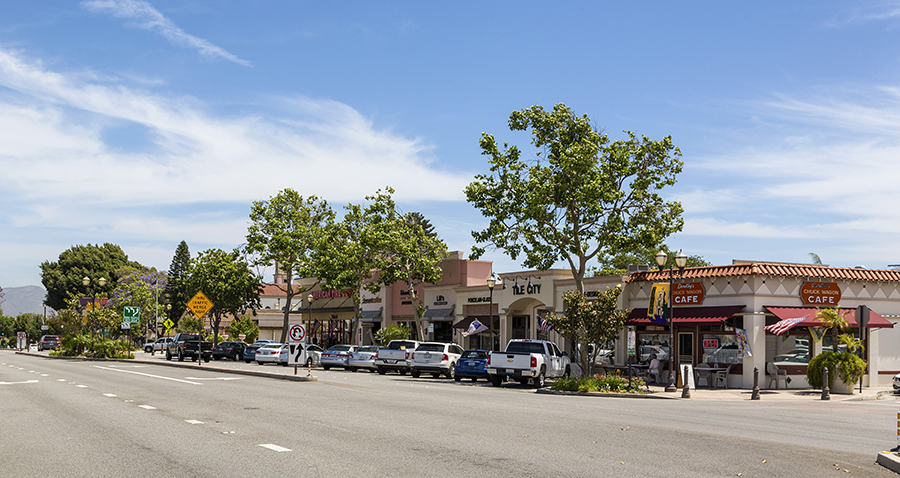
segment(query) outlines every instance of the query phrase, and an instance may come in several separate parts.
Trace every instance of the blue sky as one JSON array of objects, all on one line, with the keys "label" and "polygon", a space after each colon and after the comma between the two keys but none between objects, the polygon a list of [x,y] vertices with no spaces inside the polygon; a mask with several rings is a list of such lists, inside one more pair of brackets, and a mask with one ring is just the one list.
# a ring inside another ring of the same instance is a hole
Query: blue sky
[{"label": "blue sky", "polygon": [[[76,244],[112,242],[143,264],[167,270],[177,244],[185,239],[193,253],[212,247],[230,249],[243,243],[251,201],[267,199],[286,187],[327,198],[337,208],[391,185],[404,210],[424,212],[452,250],[470,251],[470,231],[483,228],[487,221],[464,201],[463,187],[488,168],[477,144],[482,131],[533,153],[528,134],[508,132],[507,120],[512,110],[563,103],[590,118],[616,140],[627,129],[657,140],[671,134],[686,163],[677,185],[664,192],[684,205],[685,230],[667,240],[669,246],[723,265],[734,259],[809,262],[812,251],[830,265],[881,268],[900,262],[895,239],[900,231],[900,140],[900,2],[689,2],[295,2],[94,0],[48,1],[5,4],[0,25],[0,287],[40,284],[40,264]],[[522,269],[499,252],[489,256],[498,272]]]}]

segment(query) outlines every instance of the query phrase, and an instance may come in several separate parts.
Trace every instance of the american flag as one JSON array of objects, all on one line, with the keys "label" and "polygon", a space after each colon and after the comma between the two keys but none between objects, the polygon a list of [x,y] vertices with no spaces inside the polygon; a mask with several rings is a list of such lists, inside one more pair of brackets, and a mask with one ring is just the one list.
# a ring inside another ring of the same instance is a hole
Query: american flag
[{"label": "american flag", "polygon": [[786,332],[793,327],[804,320],[808,318],[809,315],[795,318],[790,318],[782,320],[773,325],[767,326],[764,329],[776,335],[780,335]]},{"label": "american flag", "polygon": [[538,324],[541,331],[545,333],[549,332],[551,328],[548,322],[541,317],[539,315],[538,320]]}]

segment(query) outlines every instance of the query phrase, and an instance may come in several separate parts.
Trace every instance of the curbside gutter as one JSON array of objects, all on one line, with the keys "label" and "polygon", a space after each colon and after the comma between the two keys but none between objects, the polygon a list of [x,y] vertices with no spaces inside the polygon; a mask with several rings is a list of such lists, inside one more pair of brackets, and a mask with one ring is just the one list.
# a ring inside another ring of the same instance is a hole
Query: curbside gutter
[{"label": "curbside gutter", "polygon": [[160,361],[152,361],[137,359],[111,359],[80,357],[50,356],[22,351],[17,351],[16,354],[26,355],[40,357],[49,359],[70,360],[129,363],[138,363],[196,370],[206,368],[217,372],[282,380],[300,382],[317,382],[318,380],[316,376],[309,377],[302,375],[292,375],[263,371],[222,368],[211,365],[200,366],[193,362],[187,363],[182,362]]}]

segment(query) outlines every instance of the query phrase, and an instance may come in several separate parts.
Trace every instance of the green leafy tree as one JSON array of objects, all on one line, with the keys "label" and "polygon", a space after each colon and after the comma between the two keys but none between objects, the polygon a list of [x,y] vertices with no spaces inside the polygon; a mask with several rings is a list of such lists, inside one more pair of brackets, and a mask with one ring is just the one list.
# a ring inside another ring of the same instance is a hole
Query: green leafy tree
[{"label": "green leafy tree", "polygon": [[40,265],[42,272],[42,283],[47,292],[45,304],[56,310],[64,309],[70,293],[82,296],[88,292],[82,282],[83,278],[88,276],[93,282],[102,277],[107,279],[107,285],[95,289],[101,293],[106,293],[115,288],[115,271],[124,266],[141,267],[139,263],[129,260],[127,256],[118,245],[107,243],[101,246],[89,244],[85,246],[79,245],[74,246],[61,253],[56,262],[44,262]]},{"label": "green leafy tree", "polygon": [[[5,298],[3,289],[4,288],[0,287],[0,306],[5,302]],[[2,307],[0,307],[0,316],[3,316],[3,311]]]},{"label": "green leafy tree", "polygon": [[401,324],[393,324],[380,329],[376,332],[374,337],[377,344],[381,346],[386,346],[391,340],[401,340],[408,339],[412,332],[409,328]]},{"label": "green leafy tree", "polygon": [[166,277],[164,273],[159,272],[154,268],[137,268],[125,266],[116,271],[117,284],[115,289],[111,290],[110,300],[106,307],[114,309],[117,313],[122,314],[125,306],[140,307],[140,325],[127,330],[127,336],[136,337],[142,332],[155,327],[156,317],[165,315],[165,306],[159,299],[165,300],[164,289],[166,285]]},{"label": "green leafy tree", "polygon": [[[629,265],[646,265],[653,269],[657,267],[656,260],[656,254],[660,251],[666,252],[667,258],[666,268],[676,267],[675,262],[675,256],[678,254],[673,254],[669,247],[664,244],[641,248],[637,250],[629,252],[622,252],[611,256],[606,254],[599,254],[598,259],[599,267],[593,270],[593,276],[616,275],[622,275],[627,273],[627,269]],[[706,261],[699,255],[689,255],[687,259],[686,267],[707,267],[712,265],[710,262]]]},{"label": "green leafy tree", "polygon": [[[252,343],[259,337],[259,326],[254,322],[250,316],[246,315],[232,321],[229,326],[228,332],[231,340],[242,340],[247,343]],[[240,335],[245,335],[244,339],[240,339]]]},{"label": "green leafy tree", "polygon": [[213,305],[208,314],[210,318],[210,325],[213,330],[214,342],[218,344],[218,332],[222,319],[227,315],[236,318],[249,310],[260,307],[259,295],[261,290],[261,278],[252,272],[248,263],[242,259],[240,251],[227,252],[220,249],[210,249],[200,253],[192,260],[188,280],[188,290],[191,297],[199,291],[203,292]]},{"label": "green leafy tree", "polygon": [[[419,325],[419,320],[424,312],[422,298],[418,296],[417,289],[421,284],[436,283],[442,276],[441,264],[447,253],[446,244],[436,236],[427,234],[420,221],[411,220],[410,216],[402,214],[391,197],[393,190],[388,187],[384,192],[378,191],[381,198],[376,201],[371,212],[371,231],[378,239],[377,246],[379,261],[379,281],[383,284],[388,285],[400,282],[405,284],[414,307],[414,323]],[[416,326],[417,340],[424,341],[424,328]]]},{"label": "green leafy tree", "polygon": [[267,201],[255,201],[252,206],[250,217],[251,222],[246,237],[246,250],[254,256],[254,265],[274,265],[286,275],[287,279],[284,284],[274,284],[286,294],[286,305],[284,309],[281,343],[286,342],[290,320],[290,311],[293,297],[317,286],[318,282],[305,288],[297,285],[294,280],[295,274],[304,277],[321,277],[328,260],[323,254],[323,239],[328,236],[329,229],[334,222],[335,214],[326,201],[313,196],[305,198],[292,189],[285,189]]},{"label": "green leafy tree", "polygon": [[[577,290],[584,293],[583,280],[590,261],[601,253],[614,255],[660,244],[670,235],[681,230],[683,224],[681,203],[665,201],[657,192],[676,183],[676,175],[682,171],[681,153],[669,137],[656,141],[627,131],[628,140],[610,141],[608,137],[594,129],[588,116],[577,117],[565,104],[557,104],[550,113],[538,106],[512,113],[508,122],[512,131],[531,131],[537,159],[531,166],[521,158],[517,147],[504,144],[501,151],[493,135],[483,133],[480,142],[482,154],[488,156],[491,174],[478,176],[466,189],[467,200],[491,221],[485,230],[472,232],[475,241],[501,249],[514,260],[524,255],[523,266],[546,270],[559,261],[566,261],[573,273]],[[472,258],[480,257],[486,250],[477,245],[473,250]]]},{"label": "green leafy tree", "polygon": [[602,345],[615,340],[624,327],[628,317],[629,310],[617,310],[618,298],[621,292],[621,286],[609,288],[599,293],[597,300],[587,300],[580,291],[568,291],[563,294],[564,307],[565,313],[561,318],[551,315],[545,319],[553,330],[580,345],[578,361],[584,373],[591,375],[593,364]]},{"label": "green leafy tree", "polygon": [[187,291],[187,276],[190,266],[190,254],[188,246],[185,241],[181,241],[177,247],[169,268],[165,288],[166,302],[172,307],[166,311],[168,319],[176,325],[187,309],[187,303],[190,298]]},{"label": "green leafy tree", "polygon": [[845,317],[851,312],[842,312],[839,307],[831,308],[819,309],[816,313],[816,317],[830,332],[832,336],[832,342],[833,352],[838,353],[838,334],[849,329],[849,323]]}]

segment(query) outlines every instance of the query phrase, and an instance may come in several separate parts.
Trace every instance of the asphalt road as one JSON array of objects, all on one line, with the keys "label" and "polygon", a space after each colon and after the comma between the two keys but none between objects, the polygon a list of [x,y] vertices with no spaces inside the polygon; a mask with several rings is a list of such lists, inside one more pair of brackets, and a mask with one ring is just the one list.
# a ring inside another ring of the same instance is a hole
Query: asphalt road
[{"label": "asphalt road", "polygon": [[[221,373],[207,366],[184,369],[144,364],[52,359],[0,352],[0,409],[3,419],[1,476],[105,477],[135,475],[143,477],[302,476],[530,477],[585,476],[746,477],[895,476],[874,463],[877,452],[896,445],[897,402],[733,401],[622,399],[540,394],[517,384],[498,389],[483,382],[454,382],[445,379],[314,369],[317,382],[295,382]],[[255,364],[228,363],[227,367],[261,367]],[[272,371],[285,372],[281,367],[267,366]]]}]

